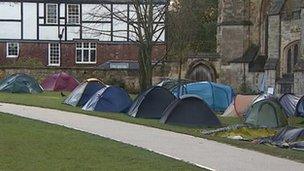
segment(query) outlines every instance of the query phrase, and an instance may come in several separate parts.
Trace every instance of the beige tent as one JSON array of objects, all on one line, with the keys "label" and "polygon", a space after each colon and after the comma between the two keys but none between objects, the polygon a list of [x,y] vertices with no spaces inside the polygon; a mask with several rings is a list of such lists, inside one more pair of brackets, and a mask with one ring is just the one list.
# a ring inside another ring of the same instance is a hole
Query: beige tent
[{"label": "beige tent", "polygon": [[243,117],[246,112],[254,100],[258,98],[260,96],[254,95],[237,95],[235,99],[230,105],[227,109],[222,116],[225,117]]}]

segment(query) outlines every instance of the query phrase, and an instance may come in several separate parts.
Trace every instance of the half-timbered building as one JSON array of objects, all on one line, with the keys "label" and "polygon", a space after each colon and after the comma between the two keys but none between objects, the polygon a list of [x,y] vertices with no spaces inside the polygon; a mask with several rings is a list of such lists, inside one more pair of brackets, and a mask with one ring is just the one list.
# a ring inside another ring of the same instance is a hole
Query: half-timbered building
[{"label": "half-timbered building", "polygon": [[[8,62],[15,61],[22,58],[26,60],[31,58],[36,59],[46,66],[55,67],[65,67],[98,66],[110,61],[114,61],[113,68],[126,67],[126,62],[118,62],[121,61],[133,61],[137,59],[138,49],[134,41],[135,37],[128,22],[118,20],[112,15],[118,11],[123,11],[127,17],[134,16],[134,11],[130,10],[132,7],[132,0],[4,0],[0,2],[0,64],[4,65]],[[156,59],[160,57],[164,54],[166,48],[165,43],[165,30],[160,29],[155,39],[157,45],[153,50],[153,58]],[[154,2],[160,6],[165,4],[167,0],[158,0]],[[157,21],[164,24],[164,19]]]}]

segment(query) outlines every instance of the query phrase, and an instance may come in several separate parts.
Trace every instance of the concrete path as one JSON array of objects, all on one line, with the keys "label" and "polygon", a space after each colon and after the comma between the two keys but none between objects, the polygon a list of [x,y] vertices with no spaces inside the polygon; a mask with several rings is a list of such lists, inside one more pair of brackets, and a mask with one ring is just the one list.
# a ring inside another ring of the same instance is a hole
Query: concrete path
[{"label": "concrete path", "polygon": [[181,134],[143,126],[90,116],[63,111],[9,104],[0,103],[0,112],[7,113],[23,117],[32,119],[63,126],[90,133],[135,146],[141,147],[155,152],[164,155],[177,159],[192,163],[202,167],[220,171],[227,170],[235,171],[239,170],[246,171],[267,171],[284,171],[288,170],[297,171],[304,171],[304,164],[285,159],[279,158],[253,151],[242,149],[212,141]]}]

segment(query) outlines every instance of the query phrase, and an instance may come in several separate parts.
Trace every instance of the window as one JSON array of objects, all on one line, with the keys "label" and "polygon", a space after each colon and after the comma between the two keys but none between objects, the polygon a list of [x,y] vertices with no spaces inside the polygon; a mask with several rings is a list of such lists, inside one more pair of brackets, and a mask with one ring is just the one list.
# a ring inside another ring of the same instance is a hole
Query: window
[{"label": "window", "polygon": [[299,52],[299,50],[297,43],[294,47],[294,64],[295,66],[298,62]]},{"label": "window", "polygon": [[287,61],[287,73],[291,73],[292,71],[292,53],[291,48],[288,52]]},{"label": "window", "polygon": [[92,64],[96,63],[96,43],[82,42],[84,43],[76,43],[76,63],[79,64]]},{"label": "window", "polygon": [[80,10],[79,5],[73,4],[69,4],[68,7],[68,23],[71,24],[76,24],[80,23]]},{"label": "window", "polygon": [[110,63],[110,69],[129,69],[129,63]]},{"label": "window", "polygon": [[58,20],[58,5],[56,4],[46,4],[46,23],[49,24],[57,24]]},{"label": "window", "polygon": [[19,56],[19,43],[7,43],[7,57],[11,58],[15,58]]},{"label": "window", "polygon": [[49,50],[48,65],[51,66],[60,66],[60,45],[57,43],[50,43],[49,46]]}]

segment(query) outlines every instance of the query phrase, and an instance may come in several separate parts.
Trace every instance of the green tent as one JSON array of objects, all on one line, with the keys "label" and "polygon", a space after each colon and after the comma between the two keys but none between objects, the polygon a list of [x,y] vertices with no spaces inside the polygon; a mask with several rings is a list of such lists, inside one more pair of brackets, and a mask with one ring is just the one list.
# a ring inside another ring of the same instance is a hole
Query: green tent
[{"label": "green tent", "polygon": [[248,111],[247,111],[245,119],[245,123],[257,127],[265,127],[270,128],[283,127],[287,125],[288,125],[287,119],[284,113],[284,110],[280,103],[274,98],[268,98],[270,99],[266,99],[258,101],[252,105]]},{"label": "green tent", "polygon": [[14,74],[6,78],[0,82],[0,91],[4,92],[17,93],[39,93],[43,92],[43,90],[36,80],[32,77],[25,74]]}]

